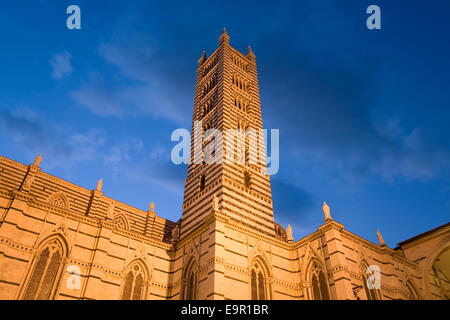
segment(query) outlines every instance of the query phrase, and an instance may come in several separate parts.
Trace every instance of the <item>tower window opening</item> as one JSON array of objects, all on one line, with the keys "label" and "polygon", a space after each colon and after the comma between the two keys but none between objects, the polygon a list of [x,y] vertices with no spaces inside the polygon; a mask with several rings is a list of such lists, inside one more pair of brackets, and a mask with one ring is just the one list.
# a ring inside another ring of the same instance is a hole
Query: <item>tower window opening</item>
[{"label": "tower window opening", "polygon": [[245,188],[250,188],[251,186],[251,178],[250,174],[246,171],[244,174],[244,184]]},{"label": "tower window opening", "polygon": [[217,82],[217,78],[216,75],[213,75],[211,79],[207,81],[203,88],[203,96],[204,96],[210,92],[215,86]]},{"label": "tower window opening", "polygon": [[199,191],[200,191],[204,190],[205,186],[205,176],[203,173],[200,178],[199,185]]}]

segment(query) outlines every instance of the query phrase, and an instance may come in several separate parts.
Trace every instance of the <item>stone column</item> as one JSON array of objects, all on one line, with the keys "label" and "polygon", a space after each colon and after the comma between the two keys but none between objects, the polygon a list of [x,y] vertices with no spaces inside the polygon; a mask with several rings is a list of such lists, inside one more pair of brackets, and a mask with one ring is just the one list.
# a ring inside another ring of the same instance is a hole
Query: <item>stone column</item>
[{"label": "stone column", "polygon": [[322,240],[322,244],[327,265],[327,270],[330,275],[328,278],[331,292],[331,299],[348,300],[348,299],[353,300],[354,296],[352,288],[351,280],[347,271],[345,258],[341,236],[341,232],[344,227],[343,225],[333,220],[328,220],[325,224],[317,228],[324,233]]},{"label": "stone column", "polygon": [[209,234],[209,264],[207,269],[208,275],[208,281],[211,286],[207,293],[207,300],[223,300],[225,297],[225,291],[224,289],[226,285],[224,261],[225,233],[225,225],[226,221],[224,216],[215,210],[208,220],[210,221],[208,232]]}]

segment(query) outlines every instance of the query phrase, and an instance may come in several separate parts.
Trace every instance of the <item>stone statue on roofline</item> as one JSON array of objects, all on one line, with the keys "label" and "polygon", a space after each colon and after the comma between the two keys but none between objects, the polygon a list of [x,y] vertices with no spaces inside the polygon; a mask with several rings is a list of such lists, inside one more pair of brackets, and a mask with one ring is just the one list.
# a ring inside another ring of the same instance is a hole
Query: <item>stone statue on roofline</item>
[{"label": "stone statue on roofline", "polygon": [[293,242],[293,235],[292,228],[289,224],[286,230],[286,234],[288,242]]},{"label": "stone statue on roofline", "polygon": [[103,179],[104,178],[100,179],[97,183],[97,185],[96,190],[100,192],[102,191]]},{"label": "stone statue on roofline", "polygon": [[325,217],[325,221],[333,220],[332,219],[330,213],[330,207],[328,206],[326,202],[324,202],[323,205],[323,210]]}]

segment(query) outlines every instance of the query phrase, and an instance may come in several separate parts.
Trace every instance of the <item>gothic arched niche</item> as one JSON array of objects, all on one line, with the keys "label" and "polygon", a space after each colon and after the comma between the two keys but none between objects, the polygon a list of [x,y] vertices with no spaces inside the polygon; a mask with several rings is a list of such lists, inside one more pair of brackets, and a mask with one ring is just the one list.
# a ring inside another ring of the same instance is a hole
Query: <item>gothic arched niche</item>
[{"label": "gothic arched niche", "polygon": [[122,215],[118,215],[113,218],[112,222],[118,226],[120,228],[125,230],[129,230],[129,225],[127,219]]},{"label": "gothic arched niche", "polygon": [[32,262],[22,297],[23,300],[50,300],[54,298],[64,267],[64,258],[67,257],[67,244],[58,234],[45,239],[38,248],[37,253]]},{"label": "gothic arched niche", "polygon": [[253,261],[250,265],[250,277],[251,299],[254,300],[271,300],[270,279],[270,273],[267,265],[262,258],[258,256]]},{"label": "gothic arched niche", "polygon": [[67,198],[63,193],[59,192],[50,196],[47,201],[50,204],[56,207],[58,207],[64,209],[69,209],[69,202]]},{"label": "gothic arched niche", "polygon": [[148,276],[149,273],[144,261],[139,259],[132,262],[129,265],[125,270],[122,287],[121,300],[141,300],[145,299],[147,290],[147,286]]},{"label": "gothic arched niche", "polygon": [[329,288],[325,269],[320,262],[316,259],[312,259],[309,264],[308,273],[307,271],[308,279],[309,283],[310,281],[311,287],[311,295],[314,300],[330,300]]}]

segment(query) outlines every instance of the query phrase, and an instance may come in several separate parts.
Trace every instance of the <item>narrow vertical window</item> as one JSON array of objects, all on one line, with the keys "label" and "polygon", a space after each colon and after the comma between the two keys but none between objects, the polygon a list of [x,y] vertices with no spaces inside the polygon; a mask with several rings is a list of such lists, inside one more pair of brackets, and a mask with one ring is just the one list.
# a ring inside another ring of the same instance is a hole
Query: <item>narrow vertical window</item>
[{"label": "narrow vertical window", "polygon": [[198,271],[197,265],[194,260],[190,260],[192,261],[187,265],[184,277],[184,283],[185,283],[183,291],[184,294],[183,299],[186,300],[196,300],[197,298],[197,287],[198,283],[197,278],[197,269]]},{"label": "narrow vertical window", "polygon": [[313,275],[312,280],[312,284],[313,290],[314,300],[321,300],[320,290],[319,287],[319,283],[316,275]]},{"label": "narrow vertical window", "polygon": [[370,300],[377,300],[375,289],[370,289],[367,285],[367,279],[364,275],[363,280],[363,284],[366,294],[367,299]]},{"label": "narrow vertical window", "polygon": [[199,181],[199,189],[200,191],[204,190],[205,186],[205,176],[206,175],[202,174]]},{"label": "narrow vertical window", "polygon": [[252,296],[252,300],[258,300],[258,295],[256,279],[256,274],[255,270],[252,270],[251,275],[251,284]]},{"label": "narrow vertical window", "polygon": [[245,188],[250,188],[251,184],[251,179],[250,174],[246,171],[244,174],[244,184]]},{"label": "narrow vertical window", "polygon": [[370,289],[367,283],[368,283],[367,272],[367,265],[363,264],[361,267],[361,271],[362,279],[364,290],[366,294],[367,300],[378,300],[376,291],[378,290],[374,289]]},{"label": "narrow vertical window", "polygon": [[125,279],[125,282],[123,291],[122,300],[130,300],[131,296],[133,283],[133,279],[134,277],[132,272],[130,271],[127,275]]},{"label": "narrow vertical window", "polygon": [[191,272],[189,279],[188,297],[186,298],[189,300],[195,300],[196,294],[196,274],[195,276],[194,272]]},{"label": "narrow vertical window", "polygon": [[312,290],[314,300],[329,300],[330,298],[329,294],[327,281],[324,273],[321,266],[319,264],[315,263],[314,263],[312,268],[311,271],[311,280]]},{"label": "narrow vertical window", "polygon": [[142,274],[138,274],[136,277],[135,281],[135,285],[133,293],[133,300],[140,300],[142,295],[144,280]]},{"label": "narrow vertical window", "polygon": [[264,277],[262,273],[260,272],[259,271],[258,278],[259,296],[259,300],[265,300],[265,292]]},{"label": "narrow vertical window", "polygon": [[325,277],[325,275],[323,271],[322,270],[319,274],[319,282],[321,294],[322,300],[330,300],[329,294],[328,292],[327,283]]}]

